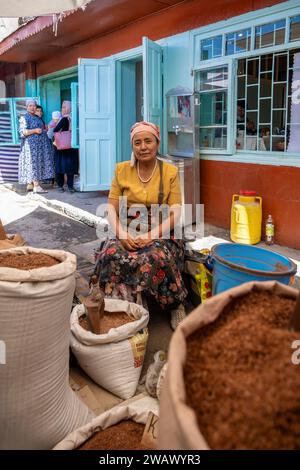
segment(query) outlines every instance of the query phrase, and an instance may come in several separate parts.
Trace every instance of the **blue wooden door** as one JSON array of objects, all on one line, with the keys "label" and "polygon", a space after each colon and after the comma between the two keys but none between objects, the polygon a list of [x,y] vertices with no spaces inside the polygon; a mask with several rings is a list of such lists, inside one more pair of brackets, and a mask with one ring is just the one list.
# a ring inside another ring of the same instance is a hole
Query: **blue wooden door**
[{"label": "blue wooden door", "polygon": [[82,191],[106,190],[110,188],[116,160],[115,152],[115,83],[114,62],[109,59],[79,59],[78,73],[79,89],[79,136],[80,158],[80,185]]},{"label": "blue wooden door", "polygon": [[72,143],[71,141],[72,148],[79,148],[79,117],[78,96],[78,82],[72,82],[71,85],[71,125]]},{"label": "blue wooden door", "polygon": [[161,132],[162,135],[162,55],[162,48],[157,44],[146,37],[143,37],[143,83],[144,105],[144,120],[152,122],[160,126]]}]

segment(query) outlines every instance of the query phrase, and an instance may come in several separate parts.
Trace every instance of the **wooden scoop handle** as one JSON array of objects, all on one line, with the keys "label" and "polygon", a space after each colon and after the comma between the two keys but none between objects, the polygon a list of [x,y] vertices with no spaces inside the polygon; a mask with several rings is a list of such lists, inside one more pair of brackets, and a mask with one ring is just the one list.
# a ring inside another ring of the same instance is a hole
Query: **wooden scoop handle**
[{"label": "wooden scoop handle", "polygon": [[7,238],[5,230],[1,221],[1,218],[0,221],[0,240],[6,240]]},{"label": "wooden scoop handle", "polygon": [[87,310],[87,315],[91,330],[95,334],[100,334],[100,321],[104,314],[104,305],[105,307],[104,297],[99,287],[98,283],[98,279],[96,276],[92,276],[91,281],[91,291],[88,297],[82,300]]}]

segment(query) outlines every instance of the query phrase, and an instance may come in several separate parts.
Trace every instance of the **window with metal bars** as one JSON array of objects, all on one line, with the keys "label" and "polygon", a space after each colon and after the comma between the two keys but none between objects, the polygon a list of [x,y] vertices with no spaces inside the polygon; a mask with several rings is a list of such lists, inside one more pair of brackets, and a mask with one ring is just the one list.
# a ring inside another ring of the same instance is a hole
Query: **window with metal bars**
[{"label": "window with metal bars", "polygon": [[300,78],[300,49],[287,51],[246,58],[238,60],[237,84],[236,141],[236,150],[243,151],[300,152],[300,139],[295,136],[300,135]]}]

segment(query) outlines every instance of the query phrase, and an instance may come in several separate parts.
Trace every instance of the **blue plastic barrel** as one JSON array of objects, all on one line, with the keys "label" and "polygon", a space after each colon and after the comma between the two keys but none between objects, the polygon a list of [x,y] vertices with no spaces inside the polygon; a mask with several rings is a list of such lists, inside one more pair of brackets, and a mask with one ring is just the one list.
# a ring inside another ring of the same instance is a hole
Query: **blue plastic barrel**
[{"label": "blue plastic barrel", "polygon": [[275,280],[287,285],[289,284],[292,276],[296,274],[297,268],[296,264],[286,257],[277,253],[264,249],[252,246],[241,244],[222,243],[213,246],[211,250],[211,255],[213,262],[213,295],[217,294],[231,288],[244,283],[252,281],[260,281]]}]

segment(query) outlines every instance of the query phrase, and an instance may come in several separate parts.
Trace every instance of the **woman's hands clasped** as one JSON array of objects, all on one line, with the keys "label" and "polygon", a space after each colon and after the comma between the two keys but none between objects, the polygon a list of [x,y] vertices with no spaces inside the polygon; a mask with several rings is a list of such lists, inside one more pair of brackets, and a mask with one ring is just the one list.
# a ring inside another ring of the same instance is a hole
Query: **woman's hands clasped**
[{"label": "woman's hands clasped", "polygon": [[122,245],[126,250],[131,251],[136,251],[152,244],[154,241],[151,237],[150,231],[149,233],[143,234],[136,238],[132,238],[128,234],[126,239],[121,239],[120,241]]}]

